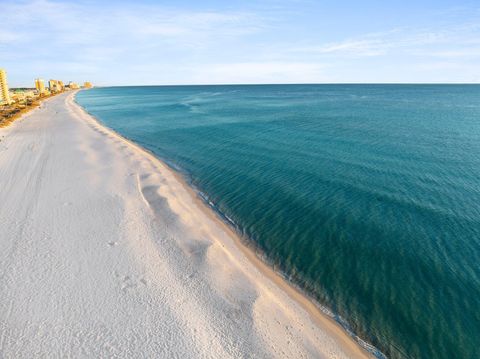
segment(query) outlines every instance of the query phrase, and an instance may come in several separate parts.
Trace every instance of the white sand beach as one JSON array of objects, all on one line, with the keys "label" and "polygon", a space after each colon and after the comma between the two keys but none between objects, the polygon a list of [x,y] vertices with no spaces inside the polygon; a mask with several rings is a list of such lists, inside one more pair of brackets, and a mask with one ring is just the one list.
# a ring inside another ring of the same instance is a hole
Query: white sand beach
[{"label": "white sand beach", "polygon": [[45,101],[42,105],[0,132],[0,358],[70,357],[77,358],[350,358],[372,357],[336,324],[241,245],[234,232],[218,218],[174,172],[152,155],[101,125],[74,102],[74,93],[65,93]]}]

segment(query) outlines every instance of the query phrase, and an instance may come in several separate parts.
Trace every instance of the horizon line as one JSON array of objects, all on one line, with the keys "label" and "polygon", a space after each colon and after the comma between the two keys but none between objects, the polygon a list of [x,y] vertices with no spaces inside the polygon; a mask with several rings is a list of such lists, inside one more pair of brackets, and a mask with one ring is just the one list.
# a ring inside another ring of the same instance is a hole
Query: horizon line
[{"label": "horizon line", "polygon": [[[297,85],[480,85],[480,82],[323,82],[311,82],[305,83],[300,82],[296,83],[230,83],[194,84],[196,83],[188,84],[142,84],[120,85],[94,85],[94,87],[170,87],[193,86],[274,86]],[[14,86],[9,89],[30,89],[35,87],[27,86]]]}]

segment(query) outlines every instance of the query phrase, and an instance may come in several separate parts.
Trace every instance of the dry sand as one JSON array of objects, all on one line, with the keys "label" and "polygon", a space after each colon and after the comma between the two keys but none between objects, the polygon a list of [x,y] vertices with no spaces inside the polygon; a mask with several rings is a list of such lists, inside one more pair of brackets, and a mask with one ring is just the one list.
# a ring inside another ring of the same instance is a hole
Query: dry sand
[{"label": "dry sand", "polygon": [[50,99],[9,127],[0,131],[0,358],[65,357],[104,358],[108,357],[221,358],[337,358],[370,356],[333,322],[241,245],[237,237],[193,192],[174,172],[150,154],[102,126],[75,104],[74,93],[66,93]]}]

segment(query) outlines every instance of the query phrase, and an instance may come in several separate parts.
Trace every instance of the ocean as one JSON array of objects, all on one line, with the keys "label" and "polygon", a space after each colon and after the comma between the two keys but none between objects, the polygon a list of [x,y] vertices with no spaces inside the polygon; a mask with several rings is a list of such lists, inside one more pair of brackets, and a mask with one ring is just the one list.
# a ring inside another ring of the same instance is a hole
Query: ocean
[{"label": "ocean", "polygon": [[104,124],[149,150],[182,174],[217,211],[225,219],[278,270],[322,305],[351,333],[371,344],[389,358],[480,358],[480,85],[219,85],[215,86],[173,86],[96,88],[78,93],[77,102]]}]

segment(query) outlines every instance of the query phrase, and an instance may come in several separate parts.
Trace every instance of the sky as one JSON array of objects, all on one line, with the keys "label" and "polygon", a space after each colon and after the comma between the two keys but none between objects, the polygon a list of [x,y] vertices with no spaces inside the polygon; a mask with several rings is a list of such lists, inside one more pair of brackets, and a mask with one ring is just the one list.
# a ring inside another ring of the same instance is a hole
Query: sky
[{"label": "sky", "polygon": [[480,1],[456,0],[403,0],[351,0],[323,1],[305,0],[155,1],[151,0],[113,1],[0,0],[0,68],[6,68],[10,87],[32,87],[34,78],[70,80],[82,83],[87,80],[101,86],[118,85],[223,84],[237,83],[480,83]]}]

